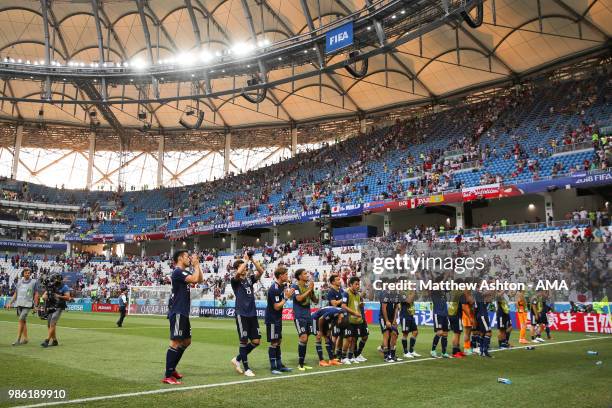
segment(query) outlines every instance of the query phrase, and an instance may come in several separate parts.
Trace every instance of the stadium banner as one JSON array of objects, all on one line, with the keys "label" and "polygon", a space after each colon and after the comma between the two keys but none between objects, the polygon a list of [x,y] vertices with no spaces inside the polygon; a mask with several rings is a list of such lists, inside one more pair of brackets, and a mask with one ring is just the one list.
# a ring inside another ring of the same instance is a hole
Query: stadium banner
[{"label": "stadium banner", "polygon": [[129,314],[138,314],[159,315],[166,315],[168,311],[168,304],[139,304],[131,303],[129,306]]},{"label": "stadium banner", "polygon": [[350,22],[331,30],[326,33],[326,42],[325,53],[327,54],[335,52],[339,50],[347,47],[353,44],[353,23],[351,20]]},{"label": "stadium banner", "polygon": [[25,241],[4,240],[0,240],[0,247],[9,248],[37,249],[45,249],[65,251],[67,248],[67,244],[58,242],[39,242]]},{"label": "stadium banner", "polygon": [[548,324],[551,330],[558,331],[593,333],[612,334],[612,323],[610,314],[596,313],[573,313],[567,312],[561,313],[555,312],[547,313]]},{"label": "stadium banner", "polygon": [[91,303],[92,312],[100,312],[111,313],[115,313],[119,312],[119,306],[116,304],[97,303],[93,303],[92,305]]},{"label": "stadium banner", "polygon": [[[426,206],[433,206],[472,201],[479,199],[497,199],[549,191],[553,189],[585,188],[612,184],[612,169],[587,172],[580,172],[569,176],[517,184],[504,184],[496,183],[487,185],[464,188],[460,190],[428,195],[417,196],[399,200],[380,200],[360,204],[338,205],[332,207],[332,218],[340,218],[356,216],[366,213],[374,213],[410,209]],[[192,225],[188,227],[142,234],[95,234],[91,235],[70,233],[65,235],[65,240],[71,242],[115,243],[165,239],[176,240],[183,239],[191,235],[205,235],[220,231],[225,232],[243,230],[251,228],[263,228],[290,223],[304,223],[316,220],[319,216],[319,210],[311,210],[298,213],[265,216],[247,220],[235,221],[205,225]],[[66,248],[65,244],[55,243],[24,243],[17,241],[0,241],[0,244],[20,246],[29,245],[41,245],[37,248],[48,249],[46,245],[61,245]]]},{"label": "stadium banner", "polygon": [[519,196],[525,194],[515,185],[510,184],[508,185],[503,185],[498,183],[486,185],[466,188],[461,190],[462,198],[463,203],[479,199],[495,199]]},{"label": "stadium banner", "polygon": [[[231,307],[199,307],[199,317],[222,317],[235,318],[235,308]],[[265,308],[256,308],[257,318],[262,319],[265,317]]]},{"label": "stadium banner", "polygon": [[[319,211],[311,210],[293,214],[275,215],[255,218],[250,220],[236,221],[197,226],[191,228],[185,228],[167,231],[165,237],[172,239],[179,239],[192,234],[199,235],[210,234],[217,231],[229,231],[268,227],[290,223],[300,223],[313,221],[319,217]],[[340,218],[361,215],[363,206],[359,204],[332,206],[332,218]]]},{"label": "stadium banner", "polygon": [[[612,334],[612,322],[610,314],[598,313],[589,313],[551,312],[547,314],[548,325],[552,331],[560,331],[588,333]],[[433,326],[433,312],[430,310],[416,310],[414,315],[416,324],[420,326]],[[366,310],[367,322],[370,324],[379,320],[380,314],[378,310]],[[497,323],[496,312],[489,312],[489,319],[491,328],[497,328]],[[510,316],[512,323],[512,327],[516,330],[520,329],[516,316],[516,312],[510,312]]]},{"label": "stadium banner", "polygon": [[[588,333],[612,334],[612,315],[604,307],[604,313],[586,313],[582,312],[570,313],[566,308],[570,305],[564,301],[554,305],[556,309],[567,311],[547,312],[548,325],[552,331],[562,331]],[[235,314],[235,307],[191,306],[190,316],[234,318]],[[119,309],[117,304],[80,302],[74,303],[67,304],[67,311],[117,313]],[[426,302],[415,302],[415,320],[418,326],[433,326],[433,316],[430,303]],[[130,314],[153,315],[166,315],[168,310],[167,305],[161,304],[130,304]],[[365,316],[368,324],[378,324],[380,315],[378,302],[365,302]],[[294,321],[293,308],[287,307],[282,310],[282,320],[287,321]],[[489,316],[492,329],[497,327],[496,312],[490,311]],[[511,311],[510,315],[513,328],[518,329],[519,327],[515,311]],[[265,307],[257,307],[257,317],[262,320],[265,316]],[[10,297],[0,297],[0,307],[3,307]],[[314,312],[318,309],[314,308],[310,311]],[[510,306],[514,310],[514,303]]]},{"label": "stadium banner", "polygon": [[91,312],[92,312],[92,304],[90,303],[68,303],[67,306],[66,310],[70,311]]},{"label": "stadium banner", "polygon": [[606,170],[588,172],[580,172],[570,176],[551,179],[518,184],[517,188],[524,194],[534,193],[548,191],[558,189],[585,188],[612,184],[612,169],[608,169]]},{"label": "stadium banner", "polygon": [[136,243],[144,241],[155,240],[159,240],[164,239],[165,234],[162,232],[156,232],[152,233],[132,234],[126,234],[124,237],[124,243]]},{"label": "stadium banner", "polygon": [[294,320],[294,316],[293,309],[289,308],[284,308],[282,311],[282,320],[288,321],[292,321]]}]

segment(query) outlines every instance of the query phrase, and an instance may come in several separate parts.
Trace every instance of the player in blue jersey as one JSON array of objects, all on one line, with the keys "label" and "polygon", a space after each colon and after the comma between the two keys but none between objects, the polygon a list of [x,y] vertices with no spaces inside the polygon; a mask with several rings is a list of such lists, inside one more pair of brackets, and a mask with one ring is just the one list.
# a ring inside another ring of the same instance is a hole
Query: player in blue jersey
[{"label": "player in blue jersey", "polygon": [[294,320],[299,338],[298,349],[298,370],[303,371],[313,368],[304,364],[307,348],[308,336],[314,333],[311,314],[310,310],[312,302],[317,303],[319,302],[314,290],[314,282],[310,277],[310,273],[304,269],[301,268],[296,270],[295,275],[296,283],[292,286],[295,290],[293,297],[293,302]]},{"label": "player in blue jersey", "polygon": [[267,291],[267,306],[265,316],[265,320],[267,335],[267,340],[270,345],[268,350],[271,369],[272,374],[280,374],[292,370],[282,364],[281,353],[282,329],[282,314],[283,308],[287,300],[291,299],[294,292],[294,288],[286,288],[288,277],[288,270],[283,266],[278,266],[274,273],[275,280]]},{"label": "player in blue jersey", "polygon": [[498,340],[499,348],[510,348],[511,346],[509,341],[512,330],[512,325],[510,315],[510,296],[503,291],[498,291],[496,294],[496,321],[498,329]]},{"label": "player in blue jersey", "polygon": [[[168,316],[170,327],[170,344],[166,354],[166,370],[162,382],[168,384],[181,384],[180,380],[183,376],[177,372],[176,368],[185,350],[191,343],[191,328],[189,318],[189,314],[191,305],[189,285],[201,282],[203,281],[203,274],[199,262],[199,257],[195,254],[189,255],[187,251],[183,250],[178,250],[173,255],[173,259],[175,266],[171,276],[172,291],[168,307]],[[195,271],[191,274],[187,269],[191,265]]]},{"label": "player in blue jersey", "polygon": [[[249,368],[248,361],[248,354],[257,347],[260,343],[261,336],[257,316],[254,285],[259,281],[264,272],[264,270],[258,261],[254,260],[248,251],[242,259],[236,260],[233,265],[235,272],[230,281],[235,297],[235,317],[240,344],[239,349],[239,354],[230,361],[237,372],[246,376],[251,377],[255,376],[254,372]],[[253,264],[256,270],[254,274],[250,274],[248,266],[249,262]],[[239,367],[241,362],[243,367]]]},{"label": "player in blue jersey", "polygon": [[[335,358],[333,347],[333,342],[331,332],[333,327],[339,327],[343,321],[344,310],[342,308],[333,306],[326,306],[326,307],[319,309],[314,313],[312,315],[313,325],[316,336],[316,349],[319,359],[319,366],[324,367],[337,365],[341,365]],[[326,349],[330,360],[326,361],[323,356],[322,341],[324,337],[326,341]]]},{"label": "player in blue jersey", "polygon": [[[430,292],[433,308],[434,329],[435,335],[432,341],[432,345],[431,356],[435,358],[452,358],[447,352],[448,334],[449,319],[448,318],[448,309],[446,292],[436,290]],[[442,354],[438,355],[436,349],[439,342],[441,343]]]},{"label": "player in blue jersey", "polygon": [[488,310],[488,305],[493,299],[493,292],[488,292],[476,291],[474,294],[474,300],[476,327],[476,331],[477,341],[480,345],[480,356],[492,358],[489,352],[489,348],[492,334]]},{"label": "player in blue jersey", "polygon": [[400,361],[395,355],[395,347],[398,335],[397,318],[399,310],[399,306],[397,294],[386,290],[381,292],[379,296],[380,304],[380,312],[379,321],[383,337],[382,340],[382,345],[379,350],[383,352],[385,362]]},{"label": "player in blue jersey", "polygon": [[[341,286],[341,280],[338,274],[332,274],[329,279],[330,286],[327,293],[327,298],[329,306],[340,307],[342,306],[344,292]],[[334,349],[335,360],[339,363],[341,357],[343,338],[343,332],[337,324],[332,324],[331,333]]]},{"label": "player in blue jersey", "polygon": [[[414,304],[416,293],[413,291],[400,294],[400,305],[399,318],[402,335],[402,345],[404,353],[404,357],[411,358],[420,357],[421,355],[414,351],[417,335],[418,337],[418,329],[415,318],[415,304]],[[408,340],[408,336],[410,333],[410,340]]]}]

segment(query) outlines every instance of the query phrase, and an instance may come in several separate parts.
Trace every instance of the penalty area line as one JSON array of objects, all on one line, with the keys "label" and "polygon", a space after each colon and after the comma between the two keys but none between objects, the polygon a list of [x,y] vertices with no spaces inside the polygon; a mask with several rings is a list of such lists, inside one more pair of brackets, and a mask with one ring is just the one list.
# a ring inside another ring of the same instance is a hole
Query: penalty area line
[{"label": "penalty area line", "polygon": [[[46,402],[28,405],[18,405],[13,407],[18,408],[32,408],[84,403],[107,400],[152,395],[181,392],[185,391],[206,389],[227,386],[247,384],[295,378],[329,374],[373,368],[394,366],[404,364],[436,360],[442,360],[439,358],[426,357],[417,359],[405,360],[394,363],[381,363],[351,367],[342,367],[337,369],[324,371],[318,371],[307,373],[299,373],[282,376],[274,376],[252,379],[189,386],[170,388],[166,388],[144,391],[89,397],[67,400]],[[611,337],[592,337],[579,339],[545,343],[535,343],[528,346],[515,347],[508,349],[499,349],[491,350],[491,352],[496,352],[518,350],[528,347],[534,347],[538,348],[547,346],[605,339],[610,339]]]}]

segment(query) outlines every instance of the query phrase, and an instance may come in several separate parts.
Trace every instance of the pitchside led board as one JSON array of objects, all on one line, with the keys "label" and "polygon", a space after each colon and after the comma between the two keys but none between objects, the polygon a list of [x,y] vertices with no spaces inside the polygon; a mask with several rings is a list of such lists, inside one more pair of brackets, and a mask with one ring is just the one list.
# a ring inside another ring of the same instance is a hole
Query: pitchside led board
[{"label": "pitchside led board", "polygon": [[326,46],[325,50],[326,54],[328,54],[349,46],[353,44],[353,22],[348,22],[350,23],[345,24],[326,33]]}]

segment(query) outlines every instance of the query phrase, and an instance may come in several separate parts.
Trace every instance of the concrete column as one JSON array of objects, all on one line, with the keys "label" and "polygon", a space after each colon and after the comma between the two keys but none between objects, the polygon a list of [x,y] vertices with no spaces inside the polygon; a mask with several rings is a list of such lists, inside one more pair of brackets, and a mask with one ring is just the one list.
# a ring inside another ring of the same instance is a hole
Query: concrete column
[{"label": "concrete column", "polygon": [[146,256],[146,244],[145,242],[141,242],[140,245],[140,254],[141,258],[147,257]]},{"label": "concrete column", "polygon": [[278,227],[275,227],[272,229],[273,233],[273,244],[274,246],[278,245],[279,239],[279,234]]},{"label": "concrete column", "polygon": [[291,157],[294,157],[297,153],[298,132],[298,131],[297,127],[292,127],[291,130]]},{"label": "concrete column", "polygon": [[231,232],[230,237],[230,251],[234,253],[237,251],[237,232],[233,231],[235,232]]},{"label": "concrete column", "polygon": [[23,133],[23,125],[18,125],[17,127],[15,141],[13,156],[12,169],[11,176],[13,179],[17,179],[17,174],[19,162],[19,157],[22,143]]},{"label": "concrete column", "polygon": [[461,229],[459,228],[465,229],[464,210],[464,204],[462,203],[458,203],[454,204],[455,209],[456,229]]},{"label": "concrete column", "polygon": [[21,231],[21,238],[23,241],[27,241],[27,236],[28,230],[26,228],[22,228]]},{"label": "concrete column", "polygon": [[158,147],[158,153],[157,157],[158,161],[157,174],[157,187],[163,187],[163,165],[164,161],[165,143],[164,135],[163,134],[159,136]]},{"label": "concrete column", "polygon": [[175,241],[170,241],[170,257],[172,257],[175,251]]},{"label": "concrete column", "polygon": [[91,191],[93,180],[93,168],[94,162],[95,148],[96,134],[92,131],[89,135],[89,139],[88,162],[87,174],[86,185],[86,189]]},{"label": "concrete column", "polygon": [[231,139],[232,137],[231,132],[227,132],[225,135],[224,159],[224,175],[227,176],[229,172],[230,164],[231,143]]},{"label": "concrete column", "polygon": [[364,134],[366,133],[367,128],[366,124],[366,120],[365,118],[361,118],[360,120],[359,118],[359,124],[360,132]]},{"label": "concrete column", "polygon": [[390,215],[386,213],[384,215],[384,222],[383,227],[384,231],[384,235],[387,236],[391,234],[391,226]]},{"label": "concrete column", "polygon": [[66,254],[65,252],[66,257],[71,257],[72,255],[72,247],[70,242],[66,241]]},{"label": "concrete column", "polygon": [[554,220],[554,208],[553,203],[552,194],[548,192],[544,193],[541,194],[545,198],[544,199],[545,221],[547,226],[551,225],[549,218],[553,220]]}]

